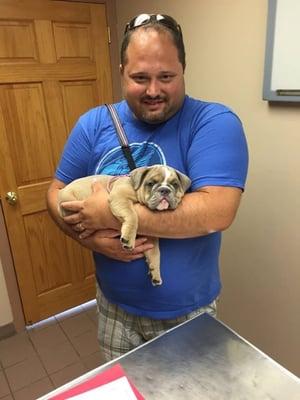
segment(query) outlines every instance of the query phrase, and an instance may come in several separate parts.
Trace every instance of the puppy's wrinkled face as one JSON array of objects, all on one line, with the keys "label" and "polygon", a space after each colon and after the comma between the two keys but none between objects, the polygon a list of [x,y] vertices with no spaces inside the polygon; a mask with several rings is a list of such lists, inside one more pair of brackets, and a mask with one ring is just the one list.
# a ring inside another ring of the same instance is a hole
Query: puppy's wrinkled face
[{"label": "puppy's wrinkled face", "polygon": [[175,209],[181,200],[185,192],[189,187],[191,182],[188,177],[176,170],[170,167],[157,165],[151,167],[139,168],[131,173],[131,178],[134,188],[137,193],[138,200],[152,210],[160,210]]}]

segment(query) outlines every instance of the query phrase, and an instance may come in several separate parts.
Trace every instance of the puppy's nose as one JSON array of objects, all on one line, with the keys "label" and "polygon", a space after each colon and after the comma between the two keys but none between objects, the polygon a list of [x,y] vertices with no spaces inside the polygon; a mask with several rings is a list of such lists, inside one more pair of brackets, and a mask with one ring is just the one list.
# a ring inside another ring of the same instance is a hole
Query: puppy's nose
[{"label": "puppy's nose", "polygon": [[167,187],[162,187],[160,189],[159,187],[159,192],[162,196],[166,196],[172,191]]}]

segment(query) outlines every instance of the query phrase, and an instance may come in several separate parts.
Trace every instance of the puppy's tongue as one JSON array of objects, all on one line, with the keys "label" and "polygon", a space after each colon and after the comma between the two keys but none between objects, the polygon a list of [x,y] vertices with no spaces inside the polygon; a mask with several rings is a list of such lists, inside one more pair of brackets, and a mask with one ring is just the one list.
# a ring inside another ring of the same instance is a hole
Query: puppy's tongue
[{"label": "puppy's tongue", "polygon": [[158,203],[157,210],[161,211],[164,210],[165,210],[169,208],[169,203],[166,199],[162,199],[159,204]]}]

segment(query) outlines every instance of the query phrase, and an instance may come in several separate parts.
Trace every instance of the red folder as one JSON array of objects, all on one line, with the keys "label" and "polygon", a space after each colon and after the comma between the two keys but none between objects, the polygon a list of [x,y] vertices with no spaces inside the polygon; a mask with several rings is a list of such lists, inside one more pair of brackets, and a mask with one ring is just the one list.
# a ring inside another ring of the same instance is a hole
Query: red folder
[{"label": "red folder", "polygon": [[[102,385],[106,384],[122,377],[126,376],[124,371],[120,364],[117,364],[82,383],[60,394],[54,396],[49,399],[52,400],[65,400],[69,398],[96,388]],[[144,398],[134,385],[128,380],[135,395],[138,400],[145,400]]]}]

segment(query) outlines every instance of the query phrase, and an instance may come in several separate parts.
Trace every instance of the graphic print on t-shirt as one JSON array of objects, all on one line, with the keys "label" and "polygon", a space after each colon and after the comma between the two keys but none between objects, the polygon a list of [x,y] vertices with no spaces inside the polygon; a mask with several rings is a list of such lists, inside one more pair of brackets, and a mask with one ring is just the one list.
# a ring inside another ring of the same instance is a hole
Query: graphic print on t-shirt
[{"label": "graphic print on t-shirt", "polygon": [[[157,144],[150,142],[143,142],[141,143],[131,143],[130,146],[131,153],[137,167],[145,166],[149,166],[157,164],[166,165],[165,157],[161,149]],[[130,171],[127,162],[122,150],[121,145],[110,150],[98,163],[95,170],[95,174],[117,175],[121,175],[128,174]]]}]

